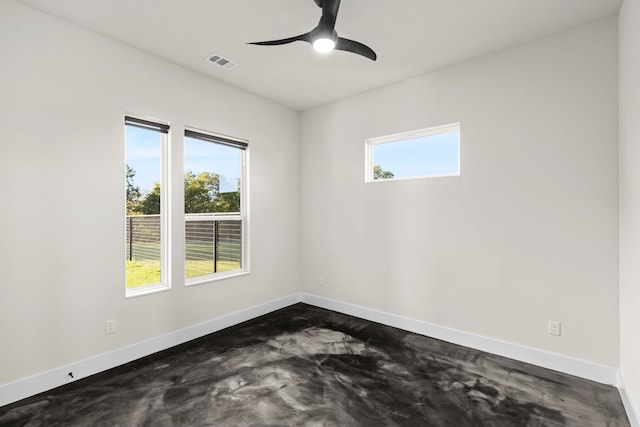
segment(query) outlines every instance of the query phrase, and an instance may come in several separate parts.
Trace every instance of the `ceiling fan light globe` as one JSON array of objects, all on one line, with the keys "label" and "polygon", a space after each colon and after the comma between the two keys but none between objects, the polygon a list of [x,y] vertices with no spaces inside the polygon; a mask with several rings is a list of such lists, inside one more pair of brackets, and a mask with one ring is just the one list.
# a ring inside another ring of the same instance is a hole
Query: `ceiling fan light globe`
[{"label": "ceiling fan light globe", "polygon": [[332,39],[328,38],[319,38],[314,41],[312,45],[313,45],[313,47],[316,51],[321,53],[325,53],[329,52],[335,48],[335,43]]}]

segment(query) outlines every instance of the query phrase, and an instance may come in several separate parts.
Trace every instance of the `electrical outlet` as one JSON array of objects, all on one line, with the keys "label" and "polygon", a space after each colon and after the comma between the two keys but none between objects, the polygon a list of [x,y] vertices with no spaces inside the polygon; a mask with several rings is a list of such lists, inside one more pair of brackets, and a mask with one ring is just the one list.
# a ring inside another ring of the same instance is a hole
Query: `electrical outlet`
[{"label": "electrical outlet", "polygon": [[324,287],[326,283],[325,278],[326,277],[321,276],[319,279],[319,285],[320,287]]},{"label": "electrical outlet", "polygon": [[105,321],[105,333],[106,335],[115,333],[116,331],[116,320],[114,319],[110,320]]},{"label": "electrical outlet", "polygon": [[561,334],[561,322],[557,321],[553,321],[551,319],[548,323],[548,334],[558,336],[562,335]]}]

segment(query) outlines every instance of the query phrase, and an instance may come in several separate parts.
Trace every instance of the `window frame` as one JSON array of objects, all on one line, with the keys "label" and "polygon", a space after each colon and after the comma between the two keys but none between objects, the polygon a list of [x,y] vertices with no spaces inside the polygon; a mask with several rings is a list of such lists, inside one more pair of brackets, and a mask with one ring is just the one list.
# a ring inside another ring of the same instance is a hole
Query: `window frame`
[{"label": "window frame", "polygon": [[[248,169],[249,149],[249,140],[221,134],[192,127],[185,126],[183,136],[208,142],[236,148],[240,150],[240,179],[241,183],[240,190],[240,214],[221,213],[199,214],[188,214],[184,212],[184,202],[183,206],[183,229],[186,229],[187,216],[193,221],[239,221],[241,225],[241,267],[237,269],[190,277],[186,277],[186,233],[184,237],[185,253],[183,258],[185,287],[195,286],[249,274],[250,270],[249,241],[249,173]],[[184,156],[182,161],[184,167]],[[185,171],[183,166],[183,175]]]},{"label": "window frame", "polygon": [[[378,137],[370,138],[365,141],[365,183],[371,183],[423,179],[461,176],[461,154],[460,150],[461,130],[461,126],[459,122],[449,124],[441,125],[416,130]],[[416,138],[433,136],[443,134],[450,133],[456,131],[458,135],[457,142],[457,148],[458,152],[457,161],[457,172],[455,173],[418,175],[414,176],[400,177],[396,177],[385,179],[374,179],[374,169],[375,165],[374,158],[374,147],[377,145],[396,142],[400,142]]]},{"label": "window frame", "polygon": [[[125,270],[125,298],[132,298],[164,291],[170,290],[172,286],[171,279],[171,267],[170,232],[169,227],[171,216],[170,202],[171,194],[169,190],[170,179],[169,173],[171,130],[169,123],[136,115],[125,114],[125,171],[128,159],[126,152],[127,142],[126,127],[131,126],[158,132],[161,136],[160,147],[160,266],[160,282],[151,283],[130,288],[126,284],[126,266]],[[125,211],[126,209],[126,193],[125,195]],[[126,172],[124,176],[126,181]]]}]

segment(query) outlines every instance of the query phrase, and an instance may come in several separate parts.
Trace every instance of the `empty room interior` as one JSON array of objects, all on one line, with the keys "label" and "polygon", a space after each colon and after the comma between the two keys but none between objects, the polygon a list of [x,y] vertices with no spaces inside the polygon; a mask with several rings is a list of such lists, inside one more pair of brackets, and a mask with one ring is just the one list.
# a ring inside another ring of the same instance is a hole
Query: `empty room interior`
[{"label": "empty room interior", "polygon": [[[130,397],[105,425],[283,425],[640,426],[640,0],[482,0],[426,1],[304,0],[146,1],[0,0],[0,196],[0,425],[99,425],[84,419],[115,386],[138,390],[145,398]],[[166,392],[149,397],[155,374],[179,365]],[[184,383],[201,372],[217,372],[204,386]],[[417,172],[409,166],[424,161],[440,156],[441,164]],[[325,35],[334,51],[320,53],[315,38]],[[408,140],[434,148],[430,152],[409,150]],[[263,365],[285,355],[287,361],[270,371]],[[243,378],[220,386],[226,370]]]}]

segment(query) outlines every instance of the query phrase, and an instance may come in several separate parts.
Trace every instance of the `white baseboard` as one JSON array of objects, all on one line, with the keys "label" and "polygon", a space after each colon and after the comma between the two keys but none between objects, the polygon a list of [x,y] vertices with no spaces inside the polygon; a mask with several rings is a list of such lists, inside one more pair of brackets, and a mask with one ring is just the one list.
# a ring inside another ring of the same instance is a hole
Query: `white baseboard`
[{"label": "white baseboard", "polygon": [[517,360],[584,378],[608,385],[617,385],[618,379],[617,369],[570,357],[547,352],[540,350],[441,326],[418,320],[326,298],[311,294],[302,293],[302,302],[319,307],[328,309],[423,335]]},{"label": "white baseboard", "polygon": [[629,390],[624,379],[623,373],[619,371],[618,376],[618,387],[622,400],[624,406],[631,425],[631,427],[640,427],[640,412],[636,406]]},{"label": "white baseboard", "polygon": [[[300,293],[291,295],[248,308],[173,332],[124,347],[29,377],[12,382],[0,385],[0,407],[23,399],[118,366],[189,341],[300,302],[301,298]],[[73,372],[73,379],[68,375]]]},{"label": "white baseboard", "polygon": [[[0,385],[0,407],[54,388],[104,371],[206,335],[300,302],[335,311],[472,348],[507,357],[606,384],[618,385],[626,408],[632,421],[632,427],[640,427],[637,422],[638,411],[634,406],[626,388],[620,385],[624,382],[617,369],[577,359],[469,333],[401,316],[305,293],[297,293],[236,312],[167,334],[121,348],[10,383]],[[67,376],[72,371],[74,378]]]}]

